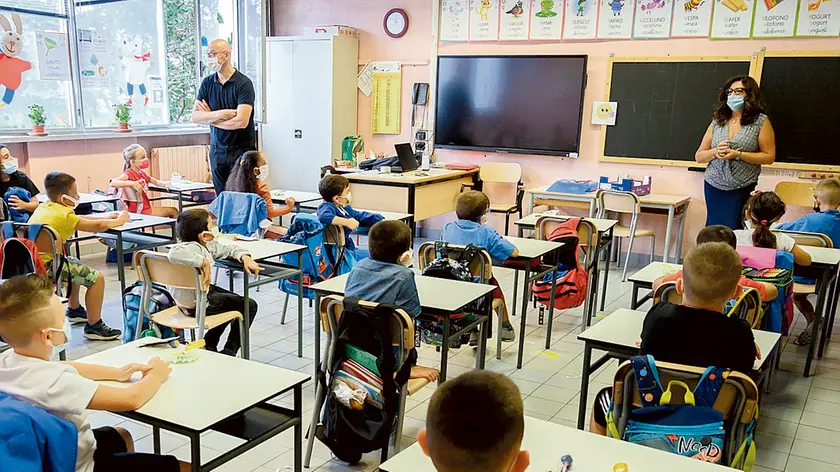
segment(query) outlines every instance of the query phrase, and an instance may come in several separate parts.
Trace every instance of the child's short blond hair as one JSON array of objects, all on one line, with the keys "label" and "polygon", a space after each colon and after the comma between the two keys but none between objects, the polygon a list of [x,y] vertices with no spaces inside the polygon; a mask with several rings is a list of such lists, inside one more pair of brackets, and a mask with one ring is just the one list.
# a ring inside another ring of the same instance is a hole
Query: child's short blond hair
[{"label": "child's short blond hair", "polygon": [[54,285],[46,276],[35,274],[13,277],[0,286],[0,334],[5,342],[13,347],[26,345],[36,333],[49,326],[52,321],[48,310],[44,310],[49,304],[54,294]]},{"label": "child's short blond hair", "polygon": [[815,189],[815,194],[821,203],[831,207],[835,207],[840,206],[840,180],[833,178],[829,178],[818,183]]},{"label": "child's short blond hair", "polygon": [[706,303],[724,302],[732,297],[738,285],[741,275],[742,265],[740,256],[729,244],[721,242],[703,243],[689,251],[685,259],[683,269],[683,284],[686,296],[695,301]]}]

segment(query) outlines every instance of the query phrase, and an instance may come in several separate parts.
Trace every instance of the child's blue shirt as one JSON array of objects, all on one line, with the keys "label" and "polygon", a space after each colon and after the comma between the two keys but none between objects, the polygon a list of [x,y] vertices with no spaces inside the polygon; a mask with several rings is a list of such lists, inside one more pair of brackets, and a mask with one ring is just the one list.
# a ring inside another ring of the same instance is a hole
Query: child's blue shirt
[{"label": "child's blue shirt", "polygon": [[[358,211],[354,209],[349,205],[341,207],[331,202],[323,202],[318,206],[317,214],[319,221],[324,225],[331,225],[334,218],[337,217],[357,219],[361,226],[369,227],[385,218],[380,214],[363,211]],[[345,248],[352,250],[356,249],[351,237],[351,231],[347,230],[345,232]]]},{"label": "child's blue shirt", "polygon": [[775,229],[793,231],[821,233],[827,235],[832,241],[836,248],[840,243],[840,211],[836,210],[828,210],[821,212],[808,214],[792,222],[781,223]]},{"label": "child's blue shirt", "polygon": [[516,248],[512,243],[504,239],[494,228],[471,221],[465,220],[459,220],[447,223],[444,227],[441,236],[441,240],[456,245],[464,245],[473,244],[487,250],[494,264],[500,264],[509,258]]},{"label": "child's blue shirt", "polygon": [[345,296],[377,303],[391,304],[403,309],[412,318],[416,317],[421,313],[421,308],[413,270],[398,264],[383,262],[369,258],[359,261],[353,268],[349,274],[345,290]]}]

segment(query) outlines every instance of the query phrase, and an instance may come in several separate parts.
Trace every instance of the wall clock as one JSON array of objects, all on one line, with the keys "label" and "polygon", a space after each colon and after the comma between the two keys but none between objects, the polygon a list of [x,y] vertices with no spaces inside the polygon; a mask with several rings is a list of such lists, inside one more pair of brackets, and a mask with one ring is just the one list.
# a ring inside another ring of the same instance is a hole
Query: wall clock
[{"label": "wall clock", "polygon": [[405,11],[399,8],[395,8],[388,11],[385,15],[383,22],[383,26],[386,33],[389,36],[393,38],[401,38],[407,31],[409,24],[409,20]]}]

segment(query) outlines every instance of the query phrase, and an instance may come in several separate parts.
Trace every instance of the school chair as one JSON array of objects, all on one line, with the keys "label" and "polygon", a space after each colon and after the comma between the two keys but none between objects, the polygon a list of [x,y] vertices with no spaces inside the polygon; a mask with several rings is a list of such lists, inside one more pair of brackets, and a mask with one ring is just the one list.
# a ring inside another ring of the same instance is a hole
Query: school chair
[{"label": "school chair", "polygon": [[[758,387],[748,376],[736,371],[730,371],[721,389],[714,405],[714,409],[723,415],[726,438],[722,463],[732,468],[743,469],[743,464],[747,459],[748,454],[743,454],[743,459],[736,464],[732,464],[737,451],[754,427],[753,420],[757,419],[759,395]],[[633,367],[631,361],[624,361],[614,376],[612,413],[619,439],[623,437],[629,421],[631,411],[641,406]],[[693,390],[704,373],[705,368],[662,362],[656,362],[661,385],[666,386],[673,380],[684,382]]]},{"label": "school chair", "polygon": [[[492,269],[493,267],[491,258],[487,250],[481,249],[481,260],[474,260],[470,267],[471,274],[476,278],[478,283],[485,284],[492,284],[493,274]],[[428,241],[421,244],[418,250],[418,258],[417,262],[418,268],[421,272],[436,258],[436,249],[435,242]],[[494,298],[492,304],[492,309],[497,315],[499,326],[499,333],[501,330],[501,325],[504,312],[504,300]],[[500,333],[496,340],[496,358],[501,359],[502,342]],[[466,247],[456,245],[448,244],[448,248],[459,249]]]},{"label": "school chair", "polygon": [[641,237],[649,237],[651,241],[650,262],[654,261],[655,241],[655,232],[650,229],[637,229],[638,218],[641,211],[639,196],[632,192],[605,190],[599,190],[596,195],[599,208],[599,218],[605,218],[608,212],[617,213],[619,217],[623,214],[631,215],[630,226],[616,225],[613,230],[614,240],[618,240],[619,244],[613,244],[612,248],[616,255],[619,268],[620,266],[621,238],[628,238],[627,256],[622,274],[622,282],[626,281],[626,274],[630,256],[635,239]]},{"label": "school chair", "polygon": [[679,305],[682,301],[682,295],[677,292],[676,287],[676,282],[666,282],[657,287],[653,293],[652,300],[653,306],[663,301],[665,301]]},{"label": "school chair", "polygon": [[[734,300],[734,304],[727,309],[727,316],[735,316],[746,321],[752,329],[757,329],[761,321],[763,313],[762,303],[759,292],[753,288],[746,288],[738,299]],[[676,282],[666,282],[657,287],[653,294],[653,304],[655,305],[663,301],[679,305],[682,301],[682,294],[679,294],[676,289]]]},{"label": "school chair", "polygon": [[774,191],[786,205],[791,205],[812,208],[814,204],[814,194],[816,182],[803,182],[783,181],[776,184]]},{"label": "school chair", "polygon": [[[192,341],[204,338],[205,331],[222,325],[237,318],[240,328],[240,338],[243,359],[249,358],[249,349],[245,342],[246,329],[243,315],[238,311],[232,311],[210,316],[206,315],[208,290],[202,289],[202,277],[200,269],[170,262],[166,254],[145,250],[135,252],[134,263],[137,274],[144,287],[135,333],[135,341],[141,335],[143,320],[147,318],[156,324],[178,330],[190,330]],[[153,314],[148,312],[149,302],[153,283],[171,288],[194,290],[196,294],[195,316],[185,315],[177,305]],[[197,329],[198,336],[194,335]]]},{"label": "school chair", "polygon": [[[327,395],[328,381],[321,382],[319,377],[326,376],[329,368],[333,363],[338,339],[333,334],[337,331],[339,321],[344,311],[343,296],[331,295],[321,299],[319,309],[322,330],[327,335],[326,344],[327,348],[317,372],[315,405],[309,429],[303,466],[309,468],[316,429],[321,417],[321,410]],[[407,361],[411,350],[414,346],[414,322],[408,314],[402,309],[392,311],[391,330],[393,334],[392,345],[398,348],[395,372]],[[410,379],[401,388],[399,394],[399,401],[395,427],[392,432],[389,447],[382,448],[381,463],[388,458],[390,447],[396,454],[399,450],[404,421],[406,397],[414,394],[430,383],[427,379]],[[360,305],[372,308],[378,306],[375,302],[359,301]]]},{"label": "school chair", "polygon": [[[505,235],[509,234],[510,215],[517,213],[522,219],[522,203],[525,188],[522,181],[522,174],[521,165],[514,163],[506,163],[491,162],[480,165],[479,177],[485,189],[499,189],[499,192],[491,192],[495,198],[497,193],[506,192],[495,201],[491,200],[489,209],[491,213],[501,213],[505,215]],[[462,184],[461,191],[466,187],[473,188],[471,184]]]}]

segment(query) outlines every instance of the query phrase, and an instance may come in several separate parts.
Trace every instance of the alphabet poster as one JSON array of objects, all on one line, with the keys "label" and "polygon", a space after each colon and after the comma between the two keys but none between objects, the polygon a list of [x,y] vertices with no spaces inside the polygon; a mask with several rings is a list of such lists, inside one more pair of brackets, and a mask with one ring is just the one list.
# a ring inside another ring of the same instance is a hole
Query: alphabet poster
[{"label": "alphabet poster", "polygon": [[525,40],[529,39],[529,27],[531,0],[501,0],[500,25],[499,40]]},{"label": "alphabet poster", "polygon": [[599,21],[597,36],[600,39],[630,39],[632,35],[633,25],[633,17],[635,6],[635,0],[600,0]]},{"label": "alphabet poster", "polygon": [[498,39],[499,27],[499,0],[470,0],[469,21],[469,41],[494,41]]},{"label": "alphabet poster", "polygon": [[401,114],[401,64],[397,62],[375,62],[372,66],[371,124],[371,133],[376,134],[400,134],[401,126],[400,120]]},{"label": "alphabet poster", "polygon": [[470,0],[441,0],[440,11],[440,41],[467,41],[469,38],[469,20],[468,9]]},{"label": "alphabet poster", "polygon": [[531,9],[531,16],[530,39],[551,39],[558,40],[561,38],[563,25],[564,0],[531,0],[532,4]]},{"label": "alphabet poster", "polygon": [[752,28],[753,10],[755,4],[755,0],[715,0],[714,10],[713,10],[711,34],[711,39],[742,39],[750,37]]},{"label": "alphabet poster", "polygon": [[564,26],[563,35],[563,39],[595,39],[598,23],[598,4],[599,0],[566,0],[565,22]]},{"label": "alphabet poster", "polygon": [[798,21],[795,33],[796,36],[837,36],[840,32],[840,0],[800,0]]},{"label": "alphabet poster", "polygon": [[676,0],[673,10],[673,18],[671,32],[671,37],[708,37],[709,35],[712,12],[714,0],[684,0]]},{"label": "alphabet poster", "polygon": [[753,27],[752,37],[793,37],[795,28],[798,1],[794,0],[757,0],[755,6],[756,10]]},{"label": "alphabet poster", "polygon": [[668,38],[670,34],[672,15],[672,11],[674,4],[674,0],[637,0],[633,34],[633,38],[650,39]]}]

